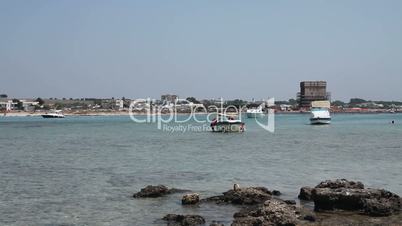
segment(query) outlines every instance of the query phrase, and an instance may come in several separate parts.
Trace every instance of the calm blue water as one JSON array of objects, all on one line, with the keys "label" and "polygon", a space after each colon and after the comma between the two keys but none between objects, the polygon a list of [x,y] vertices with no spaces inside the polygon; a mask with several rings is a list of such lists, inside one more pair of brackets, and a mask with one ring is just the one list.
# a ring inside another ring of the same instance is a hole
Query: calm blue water
[{"label": "calm blue water", "polygon": [[[181,207],[180,202],[181,194],[155,199],[132,199],[130,195],[149,184],[165,184],[171,187],[190,189],[204,197],[217,194],[231,188],[234,182],[244,186],[258,185],[282,191],[285,198],[295,198],[300,187],[315,184],[325,179],[344,178],[363,181],[367,186],[385,188],[402,195],[402,114],[352,115],[337,114],[333,118],[333,124],[329,126],[308,126],[308,115],[276,115],[276,130],[274,134],[264,131],[251,119],[246,119],[247,131],[242,134],[223,134],[204,132],[168,133],[157,129],[156,124],[140,124],[131,122],[128,117],[68,117],[64,119],[44,119],[37,117],[0,117],[0,225],[164,225],[159,219],[168,213],[183,213],[200,214],[209,221],[218,220],[229,223],[236,208],[203,204],[198,207]],[[389,123],[395,119],[395,126]]]}]

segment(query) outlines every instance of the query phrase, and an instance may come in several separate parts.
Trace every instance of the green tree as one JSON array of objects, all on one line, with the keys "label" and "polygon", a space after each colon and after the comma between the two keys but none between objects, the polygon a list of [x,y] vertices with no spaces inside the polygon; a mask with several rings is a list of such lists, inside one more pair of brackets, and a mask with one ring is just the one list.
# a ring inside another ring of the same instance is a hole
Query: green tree
[{"label": "green tree", "polygon": [[61,110],[66,106],[62,103],[59,102],[54,105],[55,107],[55,109],[60,110]]},{"label": "green tree", "polygon": [[288,100],[289,104],[294,106],[298,104],[297,100],[294,99],[290,99]]},{"label": "green tree", "polygon": [[17,104],[16,105],[17,110],[23,110],[23,104],[20,100],[16,99],[13,99],[12,102]]},{"label": "green tree", "polygon": [[366,103],[367,101],[363,99],[357,98],[351,98],[349,103],[353,105],[357,104]]},{"label": "green tree", "polygon": [[337,106],[344,106],[347,104],[342,101],[338,100],[335,101],[334,102],[333,100],[332,105]]},{"label": "green tree", "polygon": [[17,108],[20,110],[24,110],[23,103],[24,102],[19,101],[17,105]]},{"label": "green tree", "polygon": [[199,104],[201,102],[196,99],[197,98],[192,97],[188,97],[185,99],[196,104]]},{"label": "green tree", "polygon": [[289,102],[287,101],[275,101],[275,105],[289,104]]},{"label": "green tree", "polygon": [[38,97],[35,101],[39,103],[40,106],[43,106],[45,103],[45,101],[41,98]]},{"label": "green tree", "polygon": [[42,109],[45,110],[50,110],[51,109],[50,106],[45,104],[45,106],[44,104]]},{"label": "green tree", "polygon": [[247,103],[248,102],[240,99],[234,99],[236,100],[231,100],[226,102],[224,105],[227,106],[232,105],[238,108],[245,106]]}]

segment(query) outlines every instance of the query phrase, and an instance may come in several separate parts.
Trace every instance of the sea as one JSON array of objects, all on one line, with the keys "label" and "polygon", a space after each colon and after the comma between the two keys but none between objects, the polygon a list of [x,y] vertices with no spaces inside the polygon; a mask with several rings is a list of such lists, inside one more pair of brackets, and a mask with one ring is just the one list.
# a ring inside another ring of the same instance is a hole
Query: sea
[{"label": "sea", "polygon": [[267,131],[256,122],[266,123],[266,118],[256,119],[243,119],[247,130],[243,133],[213,133],[207,130],[209,124],[201,122],[204,116],[189,120],[186,115],[178,116],[179,122],[159,123],[152,120],[148,122],[134,122],[127,116],[68,116],[63,119],[44,119],[40,117],[0,117],[0,225],[44,225],[48,226],[71,225],[167,225],[161,218],[167,214],[196,214],[205,217],[207,224],[215,220],[229,226],[238,207],[227,205],[203,204],[192,206],[181,206],[181,194],[174,194],[159,198],[135,199],[131,196],[145,186],[162,184],[172,188],[187,189],[200,194],[202,198],[220,194],[232,188],[236,182],[240,187],[253,186],[264,186],[271,190],[280,190],[284,199],[296,199],[300,188],[304,186],[314,186],[323,180],[341,178],[362,181],[367,187],[384,188],[402,196],[402,114],[334,114],[331,125],[313,126],[309,124],[309,114],[276,114],[275,119],[275,132]]}]

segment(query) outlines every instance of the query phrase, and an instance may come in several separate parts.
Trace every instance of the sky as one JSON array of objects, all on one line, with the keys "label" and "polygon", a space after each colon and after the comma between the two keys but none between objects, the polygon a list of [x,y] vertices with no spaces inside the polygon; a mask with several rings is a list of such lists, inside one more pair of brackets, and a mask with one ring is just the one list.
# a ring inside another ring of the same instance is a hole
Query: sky
[{"label": "sky", "polygon": [[259,1],[221,0],[190,1],[186,0],[117,0],[113,1],[89,0],[0,0],[0,93],[5,93],[12,97],[64,97],[68,98],[93,97],[159,98],[161,94],[172,93],[181,97],[241,99],[261,99],[271,97],[282,100],[294,98],[299,89],[299,82],[305,80],[326,80],[333,99],[348,100],[354,96],[372,100],[402,100],[402,1],[398,0],[299,0],[263,0]]}]

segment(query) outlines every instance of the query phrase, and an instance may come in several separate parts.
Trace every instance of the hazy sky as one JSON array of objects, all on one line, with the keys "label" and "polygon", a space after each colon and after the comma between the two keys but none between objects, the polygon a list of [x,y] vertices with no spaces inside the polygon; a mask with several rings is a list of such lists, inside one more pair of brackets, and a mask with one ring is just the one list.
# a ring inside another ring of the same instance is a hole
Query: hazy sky
[{"label": "hazy sky", "polygon": [[136,1],[44,0],[21,1],[17,0],[0,0],[0,93],[18,97],[158,97],[164,93],[177,93],[180,97],[215,98],[213,97],[256,99],[271,97],[286,99],[295,97],[301,80],[326,80],[334,99],[348,100],[351,96],[372,99],[402,100],[402,0],[339,0],[271,1],[201,0],[197,1],[151,0]]}]

